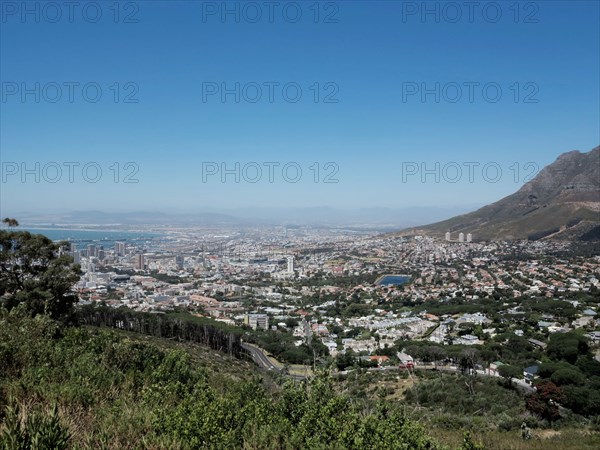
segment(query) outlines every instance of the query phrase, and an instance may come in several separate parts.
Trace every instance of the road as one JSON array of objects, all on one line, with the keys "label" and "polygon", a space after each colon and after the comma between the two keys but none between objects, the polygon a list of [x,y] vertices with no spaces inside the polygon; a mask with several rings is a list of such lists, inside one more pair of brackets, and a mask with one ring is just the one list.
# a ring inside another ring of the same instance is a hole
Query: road
[{"label": "road", "polygon": [[[283,374],[283,370],[275,365],[265,354],[263,350],[250,344],[242,343],[241,347],[248,351],[254,361],[258,366],[268,370],[274,371]],[[301,375],[286,374],[284,375],[297,381],[306,379],[308,377]]]}]

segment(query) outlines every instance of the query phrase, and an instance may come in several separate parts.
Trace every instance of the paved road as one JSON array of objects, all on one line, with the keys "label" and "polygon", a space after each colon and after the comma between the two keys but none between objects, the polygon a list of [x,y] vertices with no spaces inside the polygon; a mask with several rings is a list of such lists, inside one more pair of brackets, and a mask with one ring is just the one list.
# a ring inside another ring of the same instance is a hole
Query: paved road
[{"label": "paved road", "polygon": [[[241,346],[250,353],[251,357],[258,366],[276,372],[281,373],[284,371],[276,366],[265,354],[262,350],[250,344],[242,343]],[[286,376],[293,379],[297,381],[306,379],[306,376],[300,375],[286,374]]]}]

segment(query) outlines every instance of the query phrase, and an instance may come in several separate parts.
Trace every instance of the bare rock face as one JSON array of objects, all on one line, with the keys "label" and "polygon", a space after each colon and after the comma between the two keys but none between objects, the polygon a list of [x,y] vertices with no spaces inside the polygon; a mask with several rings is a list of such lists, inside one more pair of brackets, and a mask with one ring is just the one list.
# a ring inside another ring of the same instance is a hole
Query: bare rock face
[{"label": "bare rock face", "polygon": [[473,212],[424,227],[419,230],[412,229],[406,231],[442,236],[446,231],[472,233],[475,240],[497,240],[558,238],[573,239],[589,234],[590,230],[600,226],[600,146],[586,153],[572,151],[560,155],[557,160],[543,169],[530,181],[513,194]]},{"label": "bare rock face", "polygon": [[536,177],[526,184],[516,193],[496,203],[508,209],[515,208],[520,204],[528,207],[542,205],[549,205],[564,202],[600,202],[600,146],[590,152],[584,153],[573,151],[560,155],[555,162],[544,168]]}]

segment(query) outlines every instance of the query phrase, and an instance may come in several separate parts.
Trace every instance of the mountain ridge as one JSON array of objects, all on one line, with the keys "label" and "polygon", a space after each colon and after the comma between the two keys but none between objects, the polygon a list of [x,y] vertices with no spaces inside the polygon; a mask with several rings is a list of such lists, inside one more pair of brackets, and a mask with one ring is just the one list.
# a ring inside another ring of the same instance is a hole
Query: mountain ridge
[{"label": "mountain ridge", "polygon": [[401,231],[401,235],[417,233],[441,237],[447,232],[454,234],[453,238],[457,238],[457,233],[472,233],[474,240],[509,240],[553,238],[578,239],[600,226],[600,145],[585,154],[577,150],[563,153],[552,163],[543,168],[534,178],[526,183],[516,192],[475,211],[425,226]]}]

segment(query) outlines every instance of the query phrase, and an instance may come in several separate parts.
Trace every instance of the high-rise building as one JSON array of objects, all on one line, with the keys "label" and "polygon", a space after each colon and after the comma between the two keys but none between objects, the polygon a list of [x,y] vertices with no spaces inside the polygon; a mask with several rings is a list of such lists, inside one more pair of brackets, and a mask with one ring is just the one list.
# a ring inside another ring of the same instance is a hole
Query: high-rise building
[{"label": "high-rise building", "polygon": [[472,234],[470,233],[469,232],[466,236],[466,242],[472,242]]},{"label": "high-rise building", "polygon": [[137,253],[135,257],[135,268],[139,270],[144,270],[145,266],[144,255],[143,253]]},{"label": "high-rise building", "polygon": [[177,255],[175,258],[175,263],[178,269],[181,270],[184,268],[184,256],[182,255]]},{"label": "high-rise building", "polygon": [[119,256],[124,256],[125,254],[125,243],[123,242],[115,242],[114,250],[116,255]]},{"label": "high-rise building", "polygon": [[93,244],[89,244],[87,247],[87,256],[90,257],[96,257],[97,255],[97,247]]},{"label": "high-rise building", "polygon": [[75,250],[72,254],[73,259],[75,264],[80,264],[81,262],[81,256],[79,251],[77,250]]},{"label": "high-rise building", "polygon": [[72,255],[77,251],[77,244],[73,243],[71,243],[70,246],[70,251]]},{"label": "high-rise building", "polygon": [[464,242],[465,238],[464,233],[460,232],[462,233],[459,233],[459,242]]},{"label": "high-rise building", "polygon": [[288,256],[287,259],[287,271],[289,274],[293,274],[294,272],[294,256]]},{"label": "high-rise building", "polygon": [[450,232],[446,232],[445,235],[445,239],[446,241],[450,241],[451,237],[451,233]]}]

